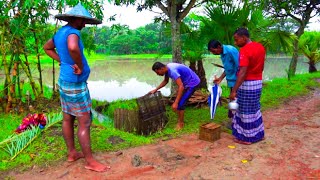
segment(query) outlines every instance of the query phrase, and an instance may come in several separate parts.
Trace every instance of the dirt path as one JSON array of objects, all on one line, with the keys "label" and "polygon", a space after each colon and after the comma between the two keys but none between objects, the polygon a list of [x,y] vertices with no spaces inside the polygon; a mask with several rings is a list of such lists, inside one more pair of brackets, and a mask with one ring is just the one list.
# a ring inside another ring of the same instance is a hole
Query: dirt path
[{"label": "dirt path", "polygon": [[[189,135],[178,138],[160,142],[156,144],[123,150],[121,155],[115,152],[95,154],[97,158],[103,162],[111,165],[112,169],[104,173],[98,173],[87,170],[83,168],[84,160],[80,160],[73,163],[64,163],[44,169],[36,168],[22,174],[18,174],[11,172],[6,176],[18,179],[320,179],[320,90],[316,90],[312,94],[292,100],[286,103],[279,108],[263,112],[263,116],[266,129],[266,140],[249,146],[245,145],[241,145],[233,143],[231,135],[223,133],[221,139],[213,143],[199,140],[197,134]],[[142,159],[140,166],[134,167],[131,162],[135,155],[139,155]]]}]

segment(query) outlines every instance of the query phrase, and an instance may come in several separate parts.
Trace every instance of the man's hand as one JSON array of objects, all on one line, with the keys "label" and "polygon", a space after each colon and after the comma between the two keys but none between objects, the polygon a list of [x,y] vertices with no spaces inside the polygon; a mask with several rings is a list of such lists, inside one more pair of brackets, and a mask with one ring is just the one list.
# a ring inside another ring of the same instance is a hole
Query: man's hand
[{"label": "man's hand", "polygon": [[236,99],[236,92],[233,92],[233,90],[230,94],[229,98],[230,100],[231,101]]},{"label": "man's hand", "polygon": [[147,93],[149,94],[153,94],[158,91],[156,90],[158,89],[155,89]]},{"label": "man's hand", "polygon": [[75,64],[71,66],[74,70],[74,74],[80,75],[82,72],[82,70],[77,66],[79,65]]},{"label": "man's hand", "polygon": [[215,84],[220,84],[222,80],[222,79],[214,77],[216,78],[213,80],[214,85]]},{"label": "man's hand", "polygon": [[171,107],[172,107],[173,111],[177,111],[178,105],[178,103],[174,102]]}]

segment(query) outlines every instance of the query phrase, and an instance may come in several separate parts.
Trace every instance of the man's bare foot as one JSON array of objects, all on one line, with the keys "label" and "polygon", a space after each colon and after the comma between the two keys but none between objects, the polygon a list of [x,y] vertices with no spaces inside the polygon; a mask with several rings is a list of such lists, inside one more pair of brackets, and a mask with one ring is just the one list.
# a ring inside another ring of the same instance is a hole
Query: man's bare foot
[{"label": "man's bare foot", "polygon": [[233,139],[233,140],[235,143],[247,145],[251,145],[253,143],[249,142],[242,141],[236,138]]},{"label": "man's bare foot", "polygon": [[68,155],[67,160],[69,162],[73,162],[81,158],[85,158],[84,157],[83,153],[79,152],[75,152],[77,153],[70,154]]},{"label": "man's bare foot", "polygon": [[184,125],[184,123],[178,123],[176,126],[175,130],[179,131],[183,129]]},{"label": "man's bare foot", "polygon": [[[236,138],[235,138],[232,140],[236,143],[240,144],[249,145],[254,144],[252,142],[248,142],[242,141]],[[257,141],[257,142],[265,140],[265,138],[264,136],[261,140]]]},{"label": "man's bare foot", "polygon": [[89,164],[88,162],[87,165],[85,167],[86,169],[98,172],[104,172],[110,169],[112,167],[104,165],[96,161]]}]

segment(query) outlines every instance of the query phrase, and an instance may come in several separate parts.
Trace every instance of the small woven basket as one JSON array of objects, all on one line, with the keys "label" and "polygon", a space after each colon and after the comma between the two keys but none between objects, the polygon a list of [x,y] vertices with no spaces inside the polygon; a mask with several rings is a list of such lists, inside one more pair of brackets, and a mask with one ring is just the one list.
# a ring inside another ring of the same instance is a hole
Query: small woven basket
[{"label": "small woven basket", "polygon": [[217,124],[210,122],[212,123],[206,123],[201,125],[200,128],[199,135],[199,139],[211,142],[213,142],[219,139],[220,139],[221,129],[221,125]]}]

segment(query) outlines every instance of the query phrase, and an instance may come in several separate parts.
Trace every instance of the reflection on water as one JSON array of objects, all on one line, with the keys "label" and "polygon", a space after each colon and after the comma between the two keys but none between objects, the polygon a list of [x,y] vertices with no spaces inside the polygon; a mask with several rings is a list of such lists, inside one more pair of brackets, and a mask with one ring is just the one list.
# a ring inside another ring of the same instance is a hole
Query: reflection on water
[{"label": "reflection on water", "polygon": [[[154,62],[153,60],[130,61],[124,60],[117,61],[98,61],[94,64],[90,65],[91,69],[91,73],[88,81],[91,97],[94,99],[112,101],[119,99],[128,99],[142,96],[159,85],[164,78],[161,76],[157,76],[151,69]],[[278,77],[288,77],[286,72],[289,66],[290,58],[284,57],[274,57],[268,56],[265,65],[263,79],[266,80],[271,80]],[[207,80],[209,85],[212,85],[214,75],[220,75],[224,70],[211,64],[213,62],[218,64],[222,64],[220,59],[218,56],[214,58],[204,60],[204,66]],[[296,73],[299,74],[308,72],[308,66],[306,58],[301,57],[298,62]],[[47,85],[52,86],[52,68],[43,69],[43,80]],[[170,83],[160,91],[165,95],[170,95]],[[36,77],[37,70],[34,69],[33,77]],[[59,69],[57,69],[56,76],[56,80],[58,79]],[[26,76],[21,73],[22,75],[21,79],[27,79]],[[317,66],[318,70],[320,67],[320,62]],[[225,79],[222,83],[226,83]]]},{"label": "reflection on water", "polygon": [[[91,98],[99,100],[103,100],[112,101],[119,99],[130,99],[142,96],[146,94],[155,88],[155,86],[151,86],[151,85],[145,82],[140,82],[135,78],[131,78],[121,84],[117,81],[116,80],[106,81],[98,80],[100,81],[88,81],[88,85],[90,92]],[[163,95],[169,95],[170,93],[170,86],[168,86],[163,88],[162,87],[161,91]]]}]

